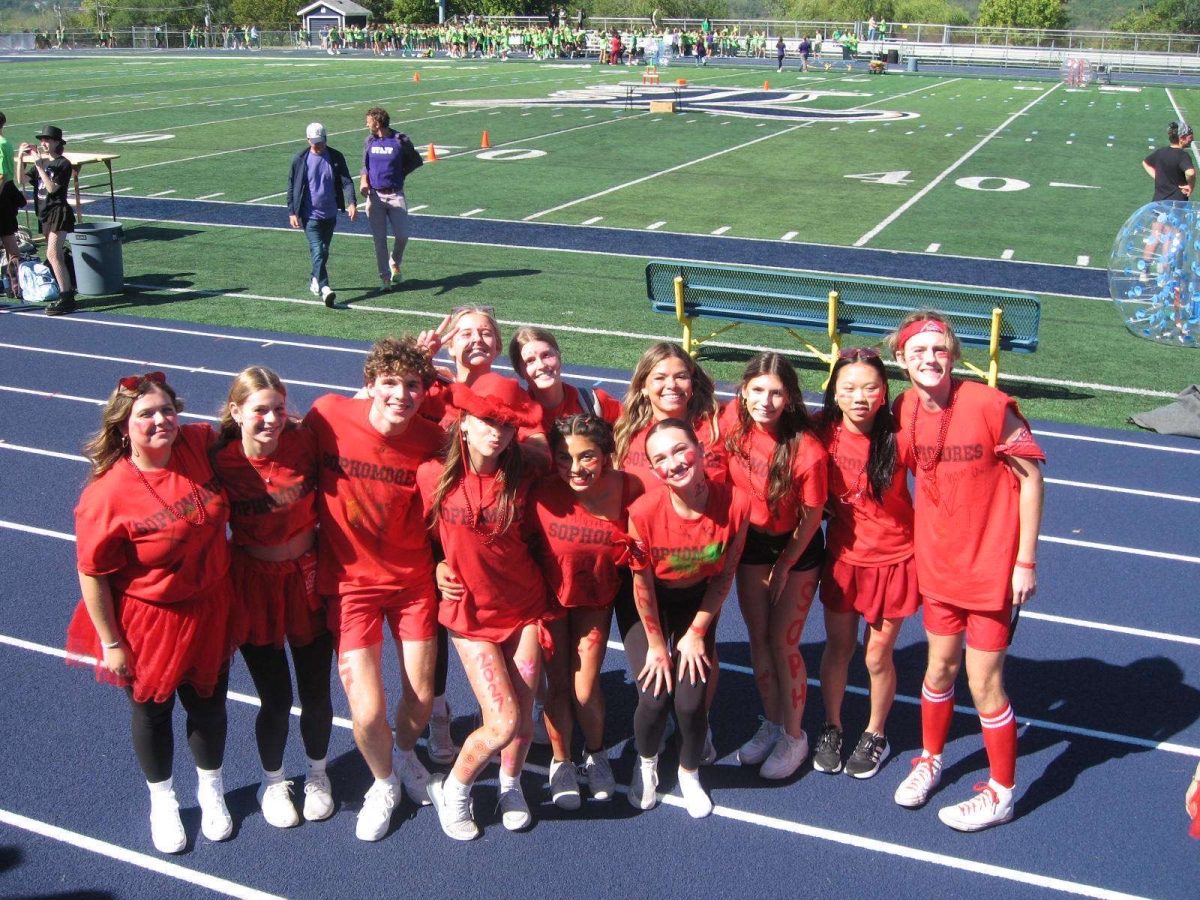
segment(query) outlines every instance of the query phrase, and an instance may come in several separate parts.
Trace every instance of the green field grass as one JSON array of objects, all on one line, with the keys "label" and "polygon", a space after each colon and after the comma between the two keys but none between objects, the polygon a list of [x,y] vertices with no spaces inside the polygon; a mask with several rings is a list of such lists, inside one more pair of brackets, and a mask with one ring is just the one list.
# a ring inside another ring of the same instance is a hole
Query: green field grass
[{"label": "green field grass", "polygon": [[[795,124],[718,114],[651,115],[643,111],[566,105],[550,98],[557,91],[584,91],[637,77],[635,70],[517,64],[309,58],[208,59],[182,56],[41,61],[20,66],[22,90],[0,90],[10,140],[25,140],[47,119],[63,125],[75,151],[117,152],[116,183],[126,193],[282,205],[288,164],[309,121],[320,120],[352,162],[362,144],[364,109],[381,103],[420,146],[436,143],[441,159],[410,178],[408,200],[424,214],[643,228],[658,222],[662,231],[851,245],[972,257],[1105,266],[1114,235],[1127,216],[1151,196],[1140,159],[1163,139],[1167,120],[1200,112],[1200,92],[1151,87],[1135,92],[1070,91],[1054,82],[925,75],[872,78],[839,70],[808,75],[748,69],[672,67],[668,74],[727,89],[783,88],[813,92],[802,104],[823,109],[893,110],[918,115],[894,121]],[[641,275],[646,259],[413,241],[406,256],[404,292],[377,297],[370,241],[344,235],[335,240],[332,271],[341,298],[357,307],[348,311],[284,302],[308,299],[304,238],[284,231],[189,227],[127,222],[126,279],[135,287],[119,302],[90,301],[89,307],[186,320],[362,338],[422,327],[437,313],[461,302],[495,302],[502,320],[599,331],[561,333],[569,363],[630,367],[650,336],[677,334],[672,319],[649,312]],[[1196,351],[1156,346],[1128,335],[1108,302],[1054,295],[1044,298],[1041,350],[1033,355],[1007,354],[1003,366],[1006,383],[1034,417],[1117,426],[1195,379]],[[752,347],[789,347],[780,329],[741,328],[705,349],[704,362],[721,379],[735,378]],[[477,152],[485,128],[493,146],[523,158],[490,160]],[[806,359],[805,387],[821,382],[816,362]],[[494,107],[499,100],[529,104]]]}]

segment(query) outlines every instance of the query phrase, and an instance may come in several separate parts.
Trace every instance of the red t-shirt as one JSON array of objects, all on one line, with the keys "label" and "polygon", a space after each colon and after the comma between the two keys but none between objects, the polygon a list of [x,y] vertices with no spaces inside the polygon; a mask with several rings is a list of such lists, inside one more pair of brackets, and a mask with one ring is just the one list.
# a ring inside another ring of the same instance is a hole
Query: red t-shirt
[{"label": "red t-shirt", "polygon": [[434,562],[416,487],[417,466],[439,453],[445,437],[440,427],[416,415],[401,435],[387,438],[372,426],[368,417],[372,401],[330,394],[317,398],[304,423],[315,435],[319,456],[317,508],[319,518],[318,591],[331,596],[382,596],[432,578]]},{"label": "red t-shirt", "polygon": [[[646,450],[646,434],[655,423],[651,422],[632,436],[621,469],[640,479],[647,493],[663,486],[649,462]],[[725,482],[727,473],[722,437],[713,438],[709,418],[705,417],[695,423],[694,430],[704,452],[704,468],[710,482]]]},{"label": "red t-shirt", "polygon": [[[197,595],[225,578],[230,560],[226,531],[230,508],[207,453],[216,436],[209,424],[181,425],[166,469],[140,473],[158,495],[156,499],[127,458],[120,459],[113,467],[84,488],[75,511],[78,570],[87,576],[108,576],[115,597],[128,596],[156,604],[179,603]],[[192,525],[185,520],[197,521],[199,513],[193,498],[192,484],[197,485],[207,520],[202,525]],[[163,507],[164,501],[180,518]]]},{"label": "red t-shirt", "polygon": [[237,546],[254,547],[271,547],[283,545],[296,536],[314,528],[316,524],[315,493],[317,474],[317,449],[314,434],[305,427],[289,427],[282,432],[274,455],[267,457],[247,457],[239,440],[232,441],[220,450],[216,457],[216,467],[230,501],[232,542]]},{"label": "red t-shirt", "polygon": [[673,508],[669,487],[662,485],[639,498],[629,508],[629,519],[650,554],[655,577],[661,582],[690,581],[700,577],[713,577],[722,571],[730,544],[750,514],[750,499],[741,490],[730,484],[709,482],[709,494],[703,515],[695,520],[684,519]]},{"label": "red t-shirt", "polygon": [[[751,523],[754,528],[774,534],[793,532],[799,521],[801,505],[819,510],[825,506],[828,491],[827,454],[821,442],[809,433],[802,433],[791,467],[792,490],[782,499],[773,515],[767,503],[769,467],[778,442],[772,434],[753,423],[740,444],[747,456],[727,452],[728,479],[751,498]],[[724,437],[730,435],[738,424],[737,403],[729,403],[723,411],[721,418],[721,432]]]},{"label": "red t-shirt", "polygon": [[[471,639],[499,643],[526,624],[540,620],[547,610],[547,592],[540,568],[531,554],[530,543],[536,540],[536,521],[528,502],[532,479],[526,478],[517,490],[514,520],[504,533],[488,544],[488,537],[495,526],[497,475],[481,476],[471,472],[443,499],[434,535],[440,542],[446,561],[466,589],[458,602],[443,598],[439,604],[439,621],[452,632]],[[425,517],[430,513],[437,482],[443,470],[443,462],[436,460],[421,465],[417,476]],[[482,535],[472,527],[472,513],[480,513]]]},{"label": "red t-shirt", "polygon": [[[543,408],[543,431],[549,434],[556,420],[562,417],[583,414],[585,411],[580,400],[579,389],[572,385],[563,383],[564,395],[562,403],[554,409]],[[610,424],[614,424],[622,411],[622,406],[620,402],[601,389],[593,389],[597,406],[602,419]]]},{"label": "red t-shirt", "polygon": [[839,426],[826,430],[825,437],[829,450],[829,505],[832,511],[826,533],[829,558],[864,567],[883,567],[903,561],[913,555],[913,507],[907,484],[907,474],[903,465],[897,463],[891,482],[878,502],[871,496],[867,467],[871,438]]},{"label": "red t-shirt", "polygon": [[[958,382],[949,428],[934,480],[916,465],[916,458],[930,458],[936,447],[943,414],[924,411],[915,389],[906,390],[896,401],[895,412],[900,432],[897,439],[903,464],[915,472],[914,509],[914,549],[922,595],[968,609],[995,611],[1003,609],[1011,593],[1011,576],[1019,542],[1019,485],[1017,477],[994,449],[1002,440],[1007,410],[1017,411],[1016,402],[1002,392],[976,382]],[[916,408],[915,443],[909,434]]]},{"label": "red t-shirt", "polygon": [[605,607],[612,603],[619,587],[620,567],[628,565],[632,542],[626,531],[631,490],[637,479],[623,474],[623,497],[618,522],[596,517],[582,506],[575,492],[556,474],[541,479],[534,488],[532,498],[540,542],[538,557],[550,594],[563,607]]}]

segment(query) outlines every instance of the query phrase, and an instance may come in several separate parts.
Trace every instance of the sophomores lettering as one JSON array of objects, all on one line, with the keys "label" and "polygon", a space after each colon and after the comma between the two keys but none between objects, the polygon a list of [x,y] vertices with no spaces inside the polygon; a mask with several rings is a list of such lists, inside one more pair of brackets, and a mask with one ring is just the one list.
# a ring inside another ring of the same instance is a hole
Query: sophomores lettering
[{"label": "sophomores lettering", "polygon": [[[172,504],[169,510],[165,508],[146,518],[132,524],[133,532],[136,536],[144,536],[164,529],[180,519],[195,519],[198,515],[193,496],[189,493]],[[200,487],[201,502],[206,509],[213,498],[219,496],[221,488],[219,480],[215,475],[211,480]]]},{"label": "sophomores lettering", "polygon": [[239,518],[250,516],[267,515],[275,510],[285,508],[295,503],[315,489],[315,483],[307,480],[300,484],[285,487],[277,491],[251,498],[231,501],[231,509],[234,517]]},{"label": "sophomores lettering", "polygon": [[384,465],[375,462],[354,459],[330,453],[322,453],[322,463],[325,468],[345,477],[407,487],[415,486],[417,470]]},{"label": "sophomores lettering", "polygon": [[[963,463],[978,461],[984,457],[984,445],[978,444],[963,445],[945,446],[940,459],[946,462],[959,462]],[[917,458],[922,461],[927,461],[932,458],[935,450],[934,446],[916,445],[915,450]]]}]

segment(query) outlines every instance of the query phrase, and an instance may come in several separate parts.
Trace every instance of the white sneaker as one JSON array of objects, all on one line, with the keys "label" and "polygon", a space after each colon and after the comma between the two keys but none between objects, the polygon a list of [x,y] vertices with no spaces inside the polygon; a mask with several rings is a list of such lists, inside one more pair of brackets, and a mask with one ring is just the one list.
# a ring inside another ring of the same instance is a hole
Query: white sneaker
[{"label": "white sneaker", "polygon": [[631,782],[628,793],[628,800],[634,808],[645,810],[653,809],[658,803],[656,792],[658,781],[657,769],[658,756],[650,758],[639,758],[634,768]]},{"label": "white sneaker", "polygon": [[941,821],[953,829],[964,832],[974,832],[1005,823],[1013,818],[1014,799],[1012,790],[997,789],[992,783],[976,783],[973,788],[978,792],[972,799],[953,806],[940,809],[938,814]]},{"label": "white sneaker", "polygon": [[789,778],[796,772],[809,754],[809,746],[806,733],[802,730],[798,738],[794,738],[784,732],[779,737],[773,749],[760,768],[760,774],[764,779],[778,780]]},{"label": "white sneaker", "polygon": [[713,765],[717,761],[718,756],[713,739],[713,735],[711,727],[707,727],[705,741],[700,761],[701,765]]},{"label": "white sneaker", "polygon": [[532,713],[533,724],[532,743],[540,745],[548,745],[550,741],[545,721],[544,708],[540,702],[535,701]]},{"label": "white sneaker", "polygon": [[155,849],[162,853],[172,854],[181,852],[186,846],[186,835],[181,820],[178,801],[173,791],[151,793],[151,803],[150,820],[152,841]]},{"label": "white sneaker", "polygon": [[321,292],[319,284],[317,278],[312,278],[310,282],[310,286],[309,288],[311,293],[316,296],[319,296]]},{"label": "white sneaker", "polygon": [[584,774],[592,797],[600,802],[610,800],[615,792],[616,786],[609,759],[604,752],[600,751],[586,756],[584,764]]},{"label": "white sneaker", "polygon": [[448,765],[454,763],[459,753],[459,748],[454,742],[450,731],[451,715],[448,705],[446,715],[439,715],[435,712],[431,717],[429,727],[428,754],[432,762],[441,765]]},{"label": "white sneaker", "polygon": [[305,800],[303,810],[304,819],[308,821],[321,821],[330,817],[334,811],[334,803],[330,781],[327,774],[323,773],[309,774],[304,785]]},{"label": "white sneaker", "polygon": [[420,806],[430,806],[428,791],[428,782],[430,775],[428,771],[416,756],[412,755],[407,762],[400,762],[398,765],[394,764],[394,768],[401,781],[404,791],[413,802]]},{"label": "white sneaker", "polygon": [[336,299],[336,293],[327,285],[320,289],[320,295],[325,305],[330,308],[334,306]]},{"label": "white sneaker", "polygon": [[580,809],[581,803],[581,796],[575,769],[571,760],[565,761],[552,761],[549,770],[549,784],[552,802],[561,809],[572,811]]},{"label": "white sneaker", "polygon": [[533,819],[519,783],[516,787],[500,791],[498,805],[501,812],[501,820],[504,828],[509,831],[521,831],[531,826]]},{"label": "white sneaker", "polygon": [[744,766],[760,765],[772,751],[779,739],[782,730],[780,726],[764,717],[760,717],[760,725],[753,737],[739,748],[737,755],[738,762]]},{"label": "white sneaker", "polygon": [[215,842],[227,840],[232,834],[233,823],[225,802],[222,777],[218,776],[214,779],[203,779],[197,787],[197,800],[201,810],[201,831],[206,838]]},{"label": "white sneaker", "polygon": [[469,792],[460,800],[448,795],[443,786],[447,776],[442,773],[432,773],[429,778],[428,787],[430,800],[439,817],[439,822],[445,834],[450,838],[461,841],[468,841],[477,838],[480,833],[478,827],[472,818]]},{"label": "white sneaker", "polygon": [[894,797],[896,803],[907,808],[915,808],[925,805],[930,794],[940,784],[941,761],[930,756],[923,755],[912,760],[912,771],[901,783],[896,790]]},{"label": "white sneaker", "polygon": [[375,781],[365,794],[363,804],[358,816],[356,826],[356,837],[361,840],[371,842],[377,841],[383,838],[387,832],[393,811],[399,799],[399,784]]},{"label": "white sneaker", "polygon": [[713,808],[713,803],[701,784],[699,779],[698,772],[688,772],[680,767],[678,771],[678,782],[685,806],[690,816],[694,818],[704,818],[712,814]]},{"label": "white sneaker", "polygon": [[300,820],[292,800],[291,791],[292,781],[281,781],[273,784],[264,784],[260,786],[258,799],[266,822],[276,828],[290,828],[298,825]]}]

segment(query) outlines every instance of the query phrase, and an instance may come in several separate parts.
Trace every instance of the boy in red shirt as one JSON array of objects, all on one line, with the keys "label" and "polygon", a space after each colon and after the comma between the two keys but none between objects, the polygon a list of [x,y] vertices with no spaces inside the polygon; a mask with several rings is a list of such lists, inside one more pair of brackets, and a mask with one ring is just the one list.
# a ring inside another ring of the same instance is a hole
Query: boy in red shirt
[{"label": "boy in red shirt", "polygon": [[[319,456],[317,503],[319,520],[318,591],[328,598],[328,623],[337,640],[339,673],[349,701],[356,742],[375,778],[358,817],[356,833],[361,840],[375,841],[385,836],[402,785],[414,803],[428,805],[427,772],[414,753],[415,743],[429,721],[433,700],[436,612],[433,557],[416,488],[416,470],[421,463],[437,455],[443,442],[443,430],[419,415],[421,403],[435,376],[428,356],[413,338],[384,338],[374,345],[364,365],[365,399],[330,394],[317,399],[304,422],[316,434]],[[399,780],[393,766],[393,738],[388,722],[381,664],[383,629],[385,621],[399,648],[405,689],[395,715],[395,745],[398,750]]]},{"label": "boy in red shirt", "polygon": [[1013,814],[1017,731],[1014,715],[1003,685],[1003,664],[1021,606],[1035,594],[1037,544],[1043,504],[1042,454],[1015,402],[1002,392],[975,382],[960,382],[950,376],[961,349],[950,325],[936,313],[918,311],[902,324],[891,346],[913,385],[895,403],[900,458],[915,475],[914,548],[928,640],[928,663],[921,695],[923,752],[897,790],[896,803],[911,808],[922,806],[940,781],[942,752],[954,710],[954,683],[962,663],[965,633],[967,678],[980,719],[992,777],[971,800],[939,810],[939,819],[956,830],[975,831],[1009,821]]}]

